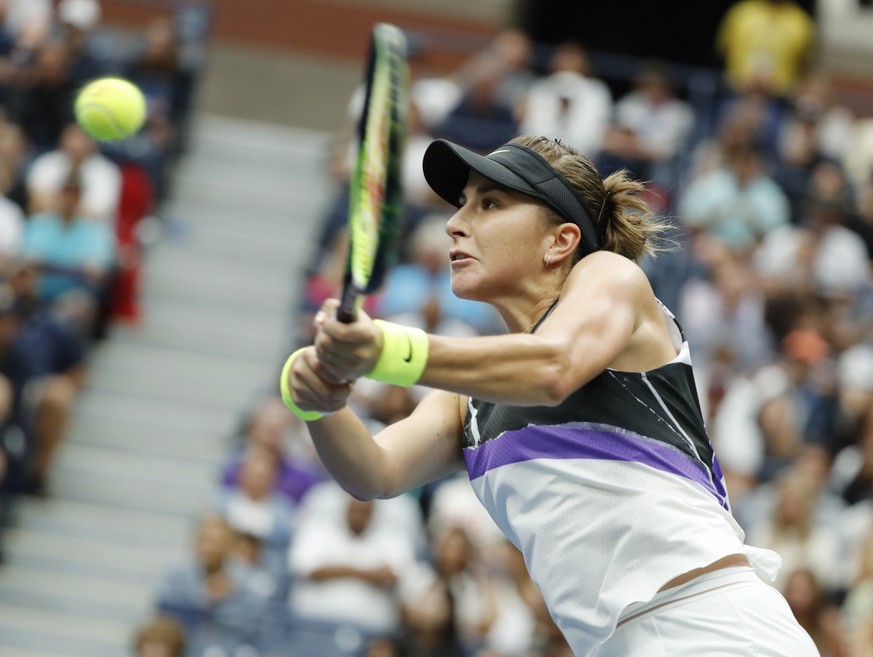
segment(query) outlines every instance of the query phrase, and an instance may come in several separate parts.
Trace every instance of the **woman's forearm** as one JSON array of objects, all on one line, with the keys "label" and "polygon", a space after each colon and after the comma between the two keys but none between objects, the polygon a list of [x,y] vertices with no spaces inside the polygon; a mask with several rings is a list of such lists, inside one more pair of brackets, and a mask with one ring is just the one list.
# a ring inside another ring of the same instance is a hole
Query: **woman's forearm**
[{"label": "woman's forearm", "polygon": [[308,429],[321,462],[339,485],[356,498],[368,500],[387,496],[392,490],[390,475],[385,450],[373,439],[368,429],[352,410],[345,408],[320,420],[308,424]]},{"label": "woman's forearm", "polygon": [[518,405],[550,405],[562,401],[569,392],[568,376],[570,361],[567,352],[559,345],[535,336],[513,334],[515,335],[468,338],[455,338],[429,335],[430,356],[420,384],[494,402]]}]

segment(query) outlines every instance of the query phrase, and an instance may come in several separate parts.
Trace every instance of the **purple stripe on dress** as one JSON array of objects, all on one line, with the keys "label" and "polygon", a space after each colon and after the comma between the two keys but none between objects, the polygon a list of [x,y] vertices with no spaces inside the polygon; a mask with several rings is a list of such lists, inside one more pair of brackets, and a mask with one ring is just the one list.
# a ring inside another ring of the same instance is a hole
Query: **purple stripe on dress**
[{"label": "purple stripe on dress", "polygon": [[704,466],[679,450],[667,444],[629,432],[570,423],[565,425],[542,426],[530,426],[519,430],[509,431],[476,447],[464,448],[464,454],[468,472],[471,480],[478,478],[488,471],[508,464],[538,459],[593,459],[623,461],[641,463],[665,472],[683,477],[699,484],[712,493],[726,509],[728,505],[713,483],[710,474]]}]

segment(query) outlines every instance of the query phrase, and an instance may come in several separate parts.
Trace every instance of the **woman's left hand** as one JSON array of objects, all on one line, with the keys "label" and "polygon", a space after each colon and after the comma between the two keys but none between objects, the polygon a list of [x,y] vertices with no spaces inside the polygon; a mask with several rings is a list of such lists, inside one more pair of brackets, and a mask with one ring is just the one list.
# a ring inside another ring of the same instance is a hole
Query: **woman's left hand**
[{"label": "woman's left hand", "polygon": [[329,299],[323,305],[314,320],[316,332],[314,343],[319,360],[324,370],[323,378],[330,383],[346,383],[369,374],[374,368],[382,349],[382,332],[367,314],[358,309],[356,321],[347,324],[340,321],[335,317],[339,303],[337,299]]}]

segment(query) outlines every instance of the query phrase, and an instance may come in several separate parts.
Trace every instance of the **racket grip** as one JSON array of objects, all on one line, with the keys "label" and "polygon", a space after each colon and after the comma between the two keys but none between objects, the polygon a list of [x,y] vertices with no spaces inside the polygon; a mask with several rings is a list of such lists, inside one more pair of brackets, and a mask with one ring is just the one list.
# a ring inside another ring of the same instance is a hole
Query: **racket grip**
[{"label": "racket grip", "polygon": [[338,306],[336,316],[339,321],[343,323],[351,323],[355,321],[357,317],[358,297],[357,291],[351,286],[346,286],[343,292],[339,308]]}]

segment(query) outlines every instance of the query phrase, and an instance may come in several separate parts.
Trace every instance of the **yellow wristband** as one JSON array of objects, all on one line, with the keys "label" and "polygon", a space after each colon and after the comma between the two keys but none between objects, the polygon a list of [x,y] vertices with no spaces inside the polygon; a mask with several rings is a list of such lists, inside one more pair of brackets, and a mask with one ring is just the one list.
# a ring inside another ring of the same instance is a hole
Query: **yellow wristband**
[{"label": "yellow wristband", "polygon": [[286,361],[282,369],[280,381],[280,391],[283,402],[297,417],[307,422],[319,420],[325,415],[316,411],[307,411],[300,408],[294,402],[289,388],[288,381],[291,368],[295,359],[305,348],[301,348],[290,355]]},{"label": "yellow wristband", "polygon": [[403,326],[377,319],[373,321],[383,333],[383,344],[380,356],[373,370],[368,374],[367,378],[402,387],[409,387],[418,382],[424,371],[428,357],[429,343],[427,334],[421,329]]}]

